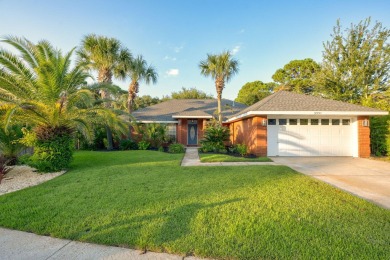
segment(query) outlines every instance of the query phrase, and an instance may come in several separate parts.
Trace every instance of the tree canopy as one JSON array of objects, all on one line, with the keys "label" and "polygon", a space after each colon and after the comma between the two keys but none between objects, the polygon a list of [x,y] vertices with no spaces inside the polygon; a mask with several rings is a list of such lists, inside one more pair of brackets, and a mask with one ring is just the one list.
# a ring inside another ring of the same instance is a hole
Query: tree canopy
[{"label": "tree canopy", "polygon": [[199,67],[201,71],[201,74],[207,77],[211,75],[211,78],[215,80],[215,85],[217,94],[218,106],[218,120],[221,125],[222,123],[222,110],[221,105],[222,93],[226,83],[230,81],[233,76],[238,73],[239,69],[239,64],[237,59],[233,58],[231,53],[229,51],[225,51],[220,54],[208,54],[206,59],[201,61],[199,64]]},{"label": "tree canopy", "polygon": [[332,39],[323,44],[324,47],[322,68],[315,78],[316,84],[320,93],[328,98],[355,103],[384,108],[389,106],[389,89],[390,79],[389,75],[390,67],[390,47],[389,42],[390,30],[383,27],[381,23],[377,22],[371,27],[371,19],[368,18],[356,24],[352,24],[349,28],[343,30],[339,20],[333,30]]},{"label": "tree canopy", "polygon": [[251,105],[255,103],[273,93],[274,88],[278,85],[277,84],[272,82],[270,83],[264,83],[261,81],[256,81],[252,82],[247,83],[241,88],[235,101],[248,105]]},{"label": "tree canopy", "polygon": [[301,60],[293,60],[286,64],[283,68],[279,69],[273,74],[272,78],[275,82],[279,84],[278,90],[284,90],[291,91],[299,93],[309,93],[313,92],[314,88],[312,77],[320,68],[319,64],[317,64],[313,59],[308,58]]},{"label": "tree canopy", "polygon": [[214,98],[212,94],[207,94],[204,92],[195,88],[196,87],[188,88],[188,89],[183,86],[181,90],[176,92],[172,92],[170,98],[175,99],[212,99]]}]

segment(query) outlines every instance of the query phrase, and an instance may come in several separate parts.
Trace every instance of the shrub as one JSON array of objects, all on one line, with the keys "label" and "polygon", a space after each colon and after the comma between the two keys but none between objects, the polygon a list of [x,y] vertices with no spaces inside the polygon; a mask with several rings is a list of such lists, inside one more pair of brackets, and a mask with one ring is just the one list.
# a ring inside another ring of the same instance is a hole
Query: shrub
[{"label": "shrub", "polygon": [[174,143],[170,145],[169,144],[168,152],[171,153],[183,153],[185,152],[185,148],[184,145],[183,145],[179,143]]},{"label": "shrub", "polygon": [[138,150],[138,146],[136,142],[132,140],[126,139],[125,140],[121,140],[119,146],[120,150]]},{"label": "shrub", "polygon": [[155,148],[156,149],[163,145],[168,139],[167,132],[167,127],[165,124],[152,123],[148,124],[134,125],[134,128],[136,132],[142,139],[142,141],[144,141],[148,142],[151,148]]},{"label": "shrub", "polygon": [[149,142],[145,141],[140,141],[138,144],[138,148],[141,150],[147,150],[149,148],[150,144]]},{"label": "shrub", "polygon": [[211,125],[206,128],[204,134],[204,138],[201,142],[201,151],[204,152],[215,152],[226,153],[224,142],[228,141],[230,136],[230,132],[229,128],[223,126],[216,124],[218,125]]},{"label": "shrub", "polygon": [[371,151],[372,153],[378,156],[385,155],[390,155],[390,116],[384,116],[382,117],[374,117],[370,119]]},{"label": "shrub", "polygon": [[161,145],[158,149],[159,152],[164,152],[164,147],[162,146]]},{"label": "shrub", "polygon": [[30,157],[28,161],[29,165],[35,168],[40,172],[53,172],[62,170],[67,168],[72,160],[73,150],[72,129],[66,126],[40,126],[35,129],[36,139],[34,150],[34,154]]},{"label": "shrub", "polygon": [[20,125],[13,125],[6,130],[2,127],[0,127],[0,151],[3,156],[7,159],[9,159],[9,160],[8,164],[12,165],[16,164],[18,155],[25,147],[19,140],[23,137],[23,133],[22,128]]},{"label": "shrub", "polygon": [[240,154],[243,158],[246,154],[247,156],[248,147],[244,144],[237,144],[236,149],[239,155]]}]

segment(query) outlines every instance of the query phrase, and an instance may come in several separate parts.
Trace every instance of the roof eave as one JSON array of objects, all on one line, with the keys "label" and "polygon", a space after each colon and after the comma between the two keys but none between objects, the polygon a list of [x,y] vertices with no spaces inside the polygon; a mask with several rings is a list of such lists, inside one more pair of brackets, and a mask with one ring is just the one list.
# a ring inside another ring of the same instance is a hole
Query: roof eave
[{"label": "roof eave", "polygon": [[184,119],[188,118],[193,119],[197,118],[202,119],[211,119],[214,117],[210,116],[191,116],[181,115],[183,116],[179,115],[176,115],[172,116],[172,118],[179,119]]},{"label": "roof eave", "polygon": [[257,115],[307,115],[328,116],[332,115],[353,116],[382,116],[387,115],[390,113],[386,111],[250,111],[248,112],[247,112],[231,118],[225,121],[226,123],[235,121],[249,117]]}]

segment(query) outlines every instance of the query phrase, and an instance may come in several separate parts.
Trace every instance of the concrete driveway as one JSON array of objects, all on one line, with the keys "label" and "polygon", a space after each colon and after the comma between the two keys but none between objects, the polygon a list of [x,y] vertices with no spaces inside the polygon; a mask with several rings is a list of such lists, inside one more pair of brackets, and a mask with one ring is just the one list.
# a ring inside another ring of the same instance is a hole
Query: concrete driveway
[{"label": "concrete driveway", "polygon": [[274,162],[288,166],[297,171],[328,183],[339,188],[384,207],[390,210],[390,163],[368,159],[347,157],[270,157]]}]

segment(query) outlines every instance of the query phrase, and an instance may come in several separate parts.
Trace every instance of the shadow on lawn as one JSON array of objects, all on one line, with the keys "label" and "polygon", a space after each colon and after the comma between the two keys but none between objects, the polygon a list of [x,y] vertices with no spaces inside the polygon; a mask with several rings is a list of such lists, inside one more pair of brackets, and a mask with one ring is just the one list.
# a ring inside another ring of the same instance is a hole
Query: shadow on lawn
[{"label": "shadow on lawn", "polygon": [[[149,249],[150,247],[159,248],[164,252],[164,245],[177,240],[192,232],[191,231],[191,221],[196,217],[200,210],[217,207],[244,200],[244,198],[237,198],[209,204],[205,203],[191,203],[176,208],[170,211],[166,211],[156,214],[146,215],[127,218],[129,219],[118,221],[114,221],[109,224],[98,227],[91,230],[89,235],[82,237],[89,241],[101,242],[109,240],[112,237],[118,237],[118,234],[124,234],[121,238],[110,241],[120,246],[128,246],[136,248],[141,248],[145,250]],[[80,238],[80,233],[73,238],[77,239]]]}]

